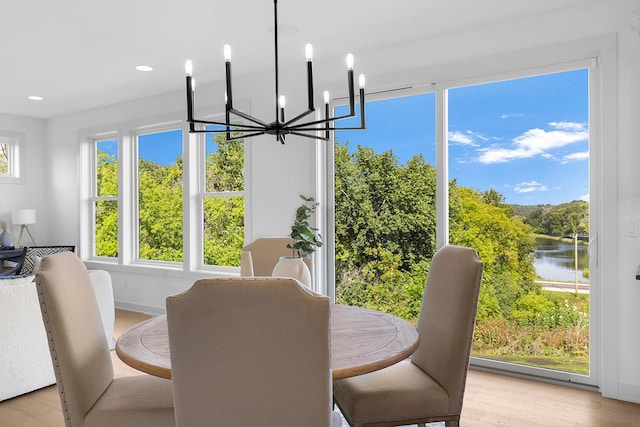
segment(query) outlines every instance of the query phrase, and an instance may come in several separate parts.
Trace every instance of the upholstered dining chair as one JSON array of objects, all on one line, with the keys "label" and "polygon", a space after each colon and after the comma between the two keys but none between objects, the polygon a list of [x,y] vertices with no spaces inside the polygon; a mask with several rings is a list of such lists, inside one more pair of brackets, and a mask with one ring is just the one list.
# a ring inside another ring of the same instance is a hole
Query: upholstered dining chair
[{"label": "upholstered dining chair", "polygon": [[424,292],[421,310],[417,326],[420,340],[419,347],[410,359],[379,371],[334,382],[334,400],[351,426],[394,426],[444,421],[447,427],[458,426],[461,412],[483,267],[474,249],[448,245],[438,250],[432,259]]},{"label": "upholstered dining chair", "polygon": [[335,417],[331,410],[330,342],[329,327],[329,298],[310,292],[294,279],[282,278],[213,278],[198,280],[187,292],[167,298],[166,303],[173,387],[177,427],[260,425],[264,427],[277,426],[331,426]]},{"label": "upholstered dining chair", "polygon": [[114,378],[113,366],[96,299],[87,271],[82,261],[72,252],[63,252],[43,257],[40,267],[36,275],[36,285],[62,407],[66,427],[105,427],[109,426],[152,427],[175,425],[171,381],[147,375],[143,375]]},{"label": "upholstered dining chair", "polygon": [[[242,251],[250,253],[250,257],[252,261],[252,268],[246,268],[245,264],[241,265],[241,276],[249,277],[250,276],[271,276],[275,266],[278,262],[280,257],[285,256],[290,256],[293,254],[292,250],[287,248],[287,244],[293,244],[293,239],[289,237],[261,237],[248,244],[243,247]],[[312,272],[312,265],[310,257],[303,260]]]}]

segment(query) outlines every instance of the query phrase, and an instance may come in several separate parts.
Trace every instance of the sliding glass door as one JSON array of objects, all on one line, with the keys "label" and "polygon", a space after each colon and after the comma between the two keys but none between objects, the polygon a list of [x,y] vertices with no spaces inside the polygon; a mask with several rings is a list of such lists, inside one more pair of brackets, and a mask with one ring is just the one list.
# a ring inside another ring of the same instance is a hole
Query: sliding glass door
[{"label": "sliding glass door", "polygon": [[473,348],[474,365],[567,381],[596,384],[590,356],[594,350],[590,337],[592,288],[588,247],[590,232],[590,143],[590,65],[581,63],[537,73],[532,71],[470,81],[432,84],[433,92],[403,91],[367,102],[367,130],[362,132],[336,132],[333,151],[335,218],[335,293],[337,302],[374,308],[416,321],[429,264],[438,244],[449,243],[476,248],[485,267]]}]

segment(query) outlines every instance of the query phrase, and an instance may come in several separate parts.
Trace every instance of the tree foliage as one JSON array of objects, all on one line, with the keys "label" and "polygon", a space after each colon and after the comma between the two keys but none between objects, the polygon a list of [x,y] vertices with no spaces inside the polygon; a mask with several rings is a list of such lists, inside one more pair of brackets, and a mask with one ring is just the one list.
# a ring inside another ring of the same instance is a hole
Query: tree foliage
[{"label": "tree foliage", "polygon": [[[503,196],[495,190],[479,191],[458,185],[455,179],[449,183],[449,243],[475,248],[485,267],[479,301],[474,349],[486,356],[508,359],[515,350],[519,358],[532,352],[547,357],[580,357],[579,367],[571,360],[569,369],[585,370],[584,356],[588,357],[588,302],[571,305],[566,301],[559,301],[536,284],[533,263],[536,231],[559,234],[588,232],[588,206],[582,202],[573,202],[555,207],[539,207],[531,209],[506,204]],[[371,148],[359,146],[352,151],[347,143],[335,143],[335,157],[336,300],[341,303],[366,307],[392,313],[415,323],[419,314],[425,281],[435,249],[435,169],[417,154],[405,164],[400,164],[391,150],[376,154]]]},{"label": "tree foliage", "polygon": [[[243,140],[229,141],[221,135],[213,138],[214,149],[206,157],[206,190],[211,193],[219,193],[217,197],[203,197],[204,263],[210,265],[239,266],[241,250],[244,240],[244,196],[235,194],[224,194],[230,192],[242,192],[244,188],[243,170],[244,166]],[[183,199],[182,158],[178,157],[172,165],[162,165],[143,159],[138,161],[138,213],[139,257],[146,260],[183,262]],[[110,200],[101,200],[96,203],[96,256],[116,257],[118,253],[118,202]],[[118,162],[114,156],[98,150],[97,157],[97,182],[98,197],[118,196]]]},{"label": "tree foliage", "polygon": [[583,235],[589,233],[589,204],[585,201],[578,200],[557,205],[538,205],[532,208],[526,209],[519,207],[515,207],[516,212],[523,218],[524,222],[530,225],[535,233],[552,236],[558,236],[573,237],[574,234]]}]

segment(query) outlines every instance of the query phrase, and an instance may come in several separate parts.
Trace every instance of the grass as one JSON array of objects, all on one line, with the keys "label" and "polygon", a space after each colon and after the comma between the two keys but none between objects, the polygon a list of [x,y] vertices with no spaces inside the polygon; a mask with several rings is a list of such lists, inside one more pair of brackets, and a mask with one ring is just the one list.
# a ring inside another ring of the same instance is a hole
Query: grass
[{"label": "grass", "polygon": [[585,375],[589,375],[589,361],[588,357],[574,357],[566,355],[558,356],[536,356],[521,354],[514,354],[510,355],[504,354],[500,354],[490,351],[477,351],[473,350],[472,356],[482,358],[529,366],[561,371]]}]

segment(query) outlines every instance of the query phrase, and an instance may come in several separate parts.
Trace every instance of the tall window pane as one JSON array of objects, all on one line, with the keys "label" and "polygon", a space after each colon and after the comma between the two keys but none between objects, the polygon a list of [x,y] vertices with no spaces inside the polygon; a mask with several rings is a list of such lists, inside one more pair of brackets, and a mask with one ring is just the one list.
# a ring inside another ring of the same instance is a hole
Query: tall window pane
[{"label": "tall window pane", "polygon": [[143,260],[149,260],[183,262],[183,201],[182,160],[182,130],[172,130],[163,132],[141,134],[137,136],[138,150],[138,218],[139,258]]},{"label": "tall window pane", "polygon": [[203,256],[205,265],[233,266],[240,266],[240,256],[244,240],[244,140],[238,140],[226,141],[226,134],[211,134],[207,136],[206,145],[205,187],[203,198],[204,220],[203,226],[204,236],[204,252]]},{"label": "tall window pane", "polygon": [[589,234],[589,212],[588,69],[579,70],[450,89],[448,94],[450,205],[450,242],[476,248],[485,266],[473,350],[474,356],[526,365],[589,375],[589,262],[586,248]]},{"label": "tall window pane", "polygon": [[8,139],[0,138],[0,175],[9,175],[10,172],[9,167],[9,150],[11,146]]},{"label": "tall window pane", "polygon": [[[436,249],[435,228],[435,94],[424,94],[384,100],[366,102],[367,131],[335,132],[335,236],[336,302],[367,307],[395,314],[415,322],[419,313],[426,273],[431,258]],[[346,108],[337,108],[335,115],[346,114]]]},{"label": "tall window pane", "polygon": [[118,144],[116,139],[96,141],[96,181],[94,209],[95,215],[95,241],[94,256],[116,257],[118,253],[118,171]]}]

